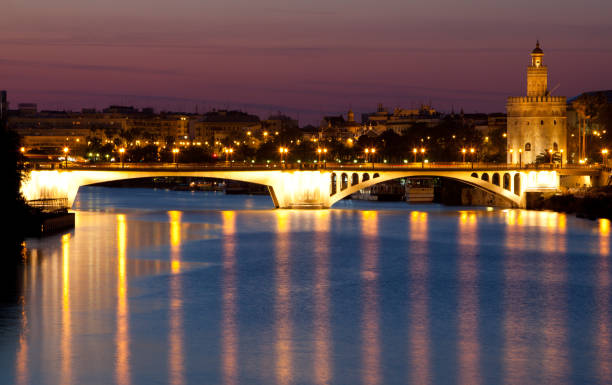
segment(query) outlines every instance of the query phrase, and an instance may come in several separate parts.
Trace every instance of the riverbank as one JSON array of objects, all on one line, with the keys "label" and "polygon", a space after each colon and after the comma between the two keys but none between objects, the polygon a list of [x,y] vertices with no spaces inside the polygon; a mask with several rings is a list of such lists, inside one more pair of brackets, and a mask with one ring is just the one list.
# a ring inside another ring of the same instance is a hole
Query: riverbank
[{"label": "riverbank", "polygon": [[587,190],[559,195],[557,194],[539,194],[527,200],[527,209],[540,210],[549,210],[567,213],[575,213],[577,217],[586,218],[593,220],[600,218],[612,219],[612,185],[605,187],[595,187]]}]

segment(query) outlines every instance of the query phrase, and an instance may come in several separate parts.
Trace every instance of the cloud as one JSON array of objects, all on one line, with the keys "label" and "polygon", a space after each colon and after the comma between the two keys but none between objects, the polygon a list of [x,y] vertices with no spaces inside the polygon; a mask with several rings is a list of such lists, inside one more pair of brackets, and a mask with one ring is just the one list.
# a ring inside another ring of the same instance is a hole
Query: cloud
[{"label": "cloud", "polygon": [[33,61],[27,60],[0,59],[0,65],[36,67],[49,68],[54,68],[75,70],[92,71],[96,72],[103,71],[133,73],[141,73],[161,75],[177,75],[176,71],[160,69],[149,69],[141,67],[119,66],[107,65],[85,64],[54,62]]}]

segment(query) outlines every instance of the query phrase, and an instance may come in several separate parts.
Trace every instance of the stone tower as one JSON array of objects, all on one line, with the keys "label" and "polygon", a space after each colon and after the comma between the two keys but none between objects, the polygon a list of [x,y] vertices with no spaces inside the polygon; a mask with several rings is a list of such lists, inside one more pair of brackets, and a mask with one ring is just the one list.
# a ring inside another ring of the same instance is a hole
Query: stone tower
[{"label": "stone tower", "polygon": [[535,162],[537,156],[542,153],[548,153],[551,149],[557,158],[561,156],[566,163],[567,143],[566,132],[567,128],[566,107],[566,97],[554,97],[550,95],[547,84],[548,72],[543,60],[544,53],[538,41],[535,48],[531,53],[531,62],[527,69],[527,96],[515,97],[509,97],[506,106],[508,119],[507,120],[507,159],[508,163],[517,163],[527,164]]}]

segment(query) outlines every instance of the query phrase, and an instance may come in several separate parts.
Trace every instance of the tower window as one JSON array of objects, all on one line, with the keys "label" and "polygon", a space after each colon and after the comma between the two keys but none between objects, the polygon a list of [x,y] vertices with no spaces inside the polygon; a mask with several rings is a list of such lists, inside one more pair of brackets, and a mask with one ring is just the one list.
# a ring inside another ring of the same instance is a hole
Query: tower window
[{"label": "tower window", "polygon": [[553,145],[553,150],[556,152],[560,151],[559,150],[558,145],[559,144],[555,142]]},{"label": "tower window", "polygon": [[531,145],[530,143],[526,143],[525,146],[525,151],[531,151]]},{"label": "tower window", "polygon": [[544,121],[542,119],[541,121],[541,125],[544,125]]},{"label": "tower window", "polygon": [[557,124],[556,120],[554,120],[553,123],[555,126]]}]

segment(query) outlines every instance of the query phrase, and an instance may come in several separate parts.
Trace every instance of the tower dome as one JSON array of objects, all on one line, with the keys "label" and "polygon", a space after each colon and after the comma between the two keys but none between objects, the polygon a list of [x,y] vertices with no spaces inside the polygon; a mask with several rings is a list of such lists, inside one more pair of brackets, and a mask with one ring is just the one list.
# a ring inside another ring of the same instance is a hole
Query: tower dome
[{"label": "tower dome", "polygon": [[543,50],[540,47],[539,40],[537,40],[536,43],[536,47],[533,49],[532,54],[543,54]]}]

